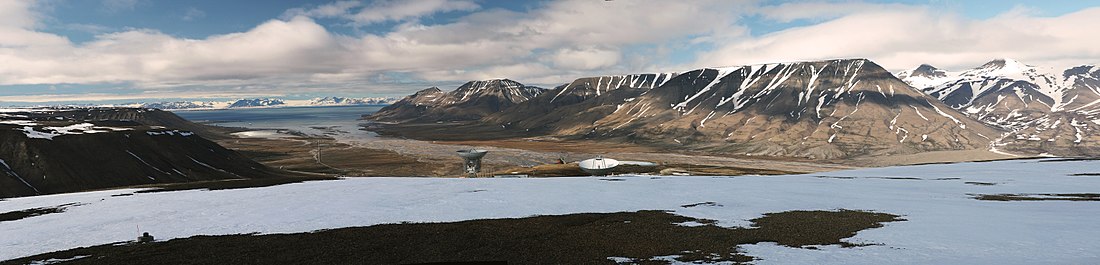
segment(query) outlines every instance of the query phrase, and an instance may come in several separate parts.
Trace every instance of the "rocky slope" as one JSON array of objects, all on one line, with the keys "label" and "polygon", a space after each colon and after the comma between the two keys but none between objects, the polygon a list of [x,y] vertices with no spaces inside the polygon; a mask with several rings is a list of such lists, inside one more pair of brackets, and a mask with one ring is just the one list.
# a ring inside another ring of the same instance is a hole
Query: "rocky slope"
[{"label": "rocky slope", "polygon": [[518,82],[506,79],[492,79],[494,80],[472,81],[468,82],[456,89],[445,93],[435,87],[422,90],[376,112],[370,116],[364,118],[368,120],[396,122],[401,121],[414,121],[427,122],[461,120],[477,120],[483,117],[528,100],[542,94],[545,90],[541,88],[530,86],[526,86]]},{"label": "rocky slope", "polygon": [[1055,69],[1032,66],[1010,59],[996,59],[975,68],[959,72],[946,72],[934,78],[928,78],[920,74],[920,69],[899,73],[900,78],[950,106],[985,123],[1012,131],[997,138],[996,146],[1002,150],[1029,155],[1046,153],[1057,155],[1100,155],[1100,125],[1093,121],[1100,120],[1100,68],[1093,66],[1080,66],[1060,71]]},{"label": "rocky slope", "polygon": [[285,173],[268,168],[233,151],[224,148],[186,129],[189,123],[170,113],[155,109],[43,109],[9,110],[0,115],[0,197],[27,196],[136,185],[247,178],[263,178],[286,175]]},{"label": "rocky slope", "polygon": [[577,127],[590,126],[593,121],[609,114],[614,111],[614,106],[631,99],[665,83],[674,77],[675,73],[661,73],[659,74],[641,74],[606,76],[580,78],[512,107],[485,117],[483,121],[489,124],[499,124],[507,128],[521,128],[526,131],[554,133],[564,127],[573,128]]},{"label": "rocky slope", "polygon": [[863,59],[838,60],[699,69],[678,75],[662,85],[616,105],[611,113],[594,121],[587,127],[559,127],[555,133],[562,135],[583,135],[593,138],[620,138],[663,145],[736,154],[805,157],[819,159],[906,153],[940,150],[958,150],[984,148],[997,131],[957,113],[933,99],[914,90],[874,63]]},{"label": "rocky slope", "polygon": [[[911,87],[871,61],[860,59],[837,60],[698,69],[678,74],[657,74],[582,78],[479,120],[482,126],[525,132],[531,136],[545,135],[630,142],[673,149],[742,155],[763,155],[824,159],[914,153],[926,151],[987,149],[991,139],[1000,135],[1000,131],[968,117]],[[423,91],[409,98],[426,99],[435,94]]]}]

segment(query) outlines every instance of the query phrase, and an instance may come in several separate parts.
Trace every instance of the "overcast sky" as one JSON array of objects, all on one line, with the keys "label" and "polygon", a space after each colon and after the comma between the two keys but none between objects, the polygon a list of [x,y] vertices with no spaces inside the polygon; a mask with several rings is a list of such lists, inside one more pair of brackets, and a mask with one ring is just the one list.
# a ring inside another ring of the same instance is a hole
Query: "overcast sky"
[{"label": "overcast sky", "polygon": [[471,79],[508,78],[527,84],[551,87],[583,76],[657,72],[680,72],[703,67],[856,57],[868,58],[895,72],[926,63],[952,70],[974,67],[994,58],[1013,58],[1032,65],[1055,67],[1100,63],[1100,36],[1095,29],[1100,23],[1100,1],[942,1],[737,1],[733,0],[665,1],[616,0],[538,1],[426,0],[391,1],[261,0],[0,0],[0,105],[115,102],[266,97],[305,98],[319,96],[400,96],[434,85],[449,90]]}]

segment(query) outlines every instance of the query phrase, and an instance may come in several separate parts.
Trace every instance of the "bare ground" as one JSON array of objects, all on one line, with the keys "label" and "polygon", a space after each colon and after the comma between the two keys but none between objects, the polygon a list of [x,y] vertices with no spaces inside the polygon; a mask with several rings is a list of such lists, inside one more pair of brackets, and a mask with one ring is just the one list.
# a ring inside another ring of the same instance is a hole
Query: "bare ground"
[{"label": "bare ground", "polygon": [[[66,250],[6,261],[0,264],[25,264],[35,261],[73,259],[67,264],[424,264],[442,262],[496,262],[506,264],[615,264],[609,257],[626,258],[641,264],[669,264],[664,260],[656,260],[652,257],[675,255],[680,262],[749,262],[755,258],[740,253],[738,245],[772,241],[783,246],[812,248],[817,245],[862,246],[844,241],[862,230],[880,227],[886,222],[905,221],[897,215],[849,210],[831,211],[793,211],[767,214],[763,217],[751,220],[755,225],[751,228],[728,228],[715,226],[713,220],[690,218],[663,211],[650,211],[607,213],[590,213],[508,219],[477,220],[446,223],[385,224],[366,227],[344,228],[294,234],[201,236],[142,244],[120,243]],[[703,224],[696,226],[683,226],[679,223]]]}]

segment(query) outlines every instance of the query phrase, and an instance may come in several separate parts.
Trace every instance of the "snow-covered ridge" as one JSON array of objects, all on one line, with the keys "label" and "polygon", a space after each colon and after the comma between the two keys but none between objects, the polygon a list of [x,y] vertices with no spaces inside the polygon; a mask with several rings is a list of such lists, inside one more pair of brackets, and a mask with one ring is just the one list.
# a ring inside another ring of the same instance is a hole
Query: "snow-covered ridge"
[{"label": "snow-covered ridge", "polygon": [[[934,77],[918,74],[925,65],[910,71],[899,72],[897,76],[911,85],[945,102],[950,101],[959,103],[951,104],[955,108],[969,107],[982,95],[994,91],[1015,86],[1024,86],[1029,89],[1033,89],[1054,102],[1048,106],[1051,111],[1061,110],[1067,105],[1074,103],[1072,99],[1063,97],[1064,92],[1072,89],[1076,79],[1080,78],[1080,74],[1071,74],[1069,69],[1060,71],[1053,68],[1028,65],[1013,59],[1003,58],[993,60],[975,68],[957,72],[937,70],[943,75]],[[969,99],[962,102],[955,100],[949,100],[950,97],[956,97],[960,95],[969,95]]]},{"label": "snow-covered ridge", "polygon": [[492,79],[488,80],[483,80],[469,81],[455,90],[448,93],[449,96],[443,104],[446,105],[462,103],[475,98],[488,95],[495,95],[514,103],[524,102],[541,94],[545,89],[533,86],[527,86],[521,83],[508,79]]},{"label": "snow-covered ridge", "polygon": [[567,93],[572,93],[582,95],[590,95],[599,96],[609,91],[625,87],[634,88],[651,89],[659,87],[663,85],[675,77],[677,73],[671,72],[669,73],[655,73],[639,74],[617,75],[579,78],[563,86],[551,100],[551,102],[555,101],[559,97]]},{"label": "snow-covered ridge", "polygon": [[[729,104],[734,107],[726,114],[731,114],[740,110],[751,102],[758,100],[779,88],[788,80],[797,73],[805,72],[811,74],[804,90],[799,95],[799,105],[810,103],[812,95],[831,92],[832,97],[821,96],[816,98],[815,104],[819,112],[822,105],[835,100],[851,91],[859,82],[858,78],[864,67],[869,61],[865,59],[838,59],[823,61],[764,64],[699,69],[678,75],[674,79],[686,75],[694,75],[685,77],[695,86],[700,80],[708,83],[694,94],[686,97],[680,102],[672,104],[671,107],[686,114],[692,113],[702,102],[707,100],[704,95],[715,96],[710,90],[733,74],[738,75],[742,81],[737,84],[737,92],[718,101],[716,108]],[[844,80],[843,84],[839,86],[823,88],[818,86],[820,76],[832,76]],[[763,89],[747,95],[748,88],[758,84],[764,84]],[[829,66],[834,66],[835,71],[831,73],[821,73]],[[768,80],[763,83],[758,83],[763,80]]]},{"label": "snow-covered ridge", "polygon": [[131,128],[125,128],[106,126],[101,126],[86,122],[73,124],[62,126],[44,126],[39,122],[33,120],[19,119],[16,117],[9,116],[0,119],[0,124],[11,125],[17,125],[13,130],[24,132],[25,136],[32,139],[39,139],[52,140],[56,137],[66,135],[74,135],[91,134],[113,132],[134,130]]}]

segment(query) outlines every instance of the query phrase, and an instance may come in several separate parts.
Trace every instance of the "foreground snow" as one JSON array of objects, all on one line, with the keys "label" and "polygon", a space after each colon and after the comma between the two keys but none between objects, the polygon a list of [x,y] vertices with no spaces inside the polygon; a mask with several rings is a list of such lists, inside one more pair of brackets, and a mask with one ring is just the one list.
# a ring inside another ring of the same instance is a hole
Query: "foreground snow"
[{"label": "foreground snow", "polygon": [[[65,249],[134,239],[140,231],[148,231],[160,240],[193,236],[258,232],[269,233],[289,233],[331,228],[403,222],[436,222],[588,212],[610,212],[654,209],[671,210],[681,215],[719,220],[722,226],[746,226],[749,220],[770,212],[840,209],[870,210],[903,215],[908,221],[887,223],[885,227],[863,231],[848,242],[881,244],[858,248],[822,247],[818,250],[788,248],[769,243],[741,246],[749,255],[764,259],[757,264],[957,264],[1090,263],[1100,259],[1100,202],[1046,201],[1024,201],[1006,202],[973,200],[969,194],[1018,193],[1100,193],[1100,177],[1076,177],[1069,174],[1100,172],[1100,161],[1042,162],[1031,160],[866,169],[807,175],[760,177],[677,177],[621,176],[622,181],[608,181],[590,177],[533,179],[360,178],[331,181],[320,181],[261,188],[213,191],[187,191],[111,196],[136,190],[118,190],[0,200],[0,212],[79,203],[65,212],[0,223],[0,260]],[[681,205],[712,201],[716,204],[685,208]],[[997,185],[972,185],[963,182],[989,182]]]}]

